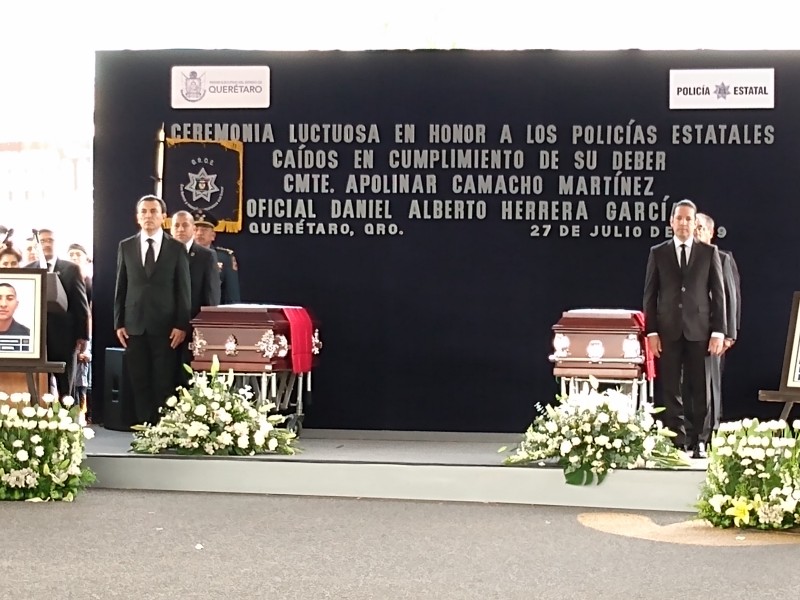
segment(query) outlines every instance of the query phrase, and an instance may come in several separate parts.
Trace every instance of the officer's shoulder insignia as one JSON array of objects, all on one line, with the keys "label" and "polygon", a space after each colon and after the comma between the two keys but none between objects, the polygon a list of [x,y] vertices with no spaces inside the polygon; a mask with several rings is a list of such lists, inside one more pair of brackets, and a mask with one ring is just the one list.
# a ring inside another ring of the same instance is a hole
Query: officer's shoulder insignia
[{"label": "officer's shoulder insignia", "polygon": [[234,252],[232,249],[216,246],[216,250],[224,252],[229,255],[230,255],[232,263],[232,270],[238,271],[238,266]]}]

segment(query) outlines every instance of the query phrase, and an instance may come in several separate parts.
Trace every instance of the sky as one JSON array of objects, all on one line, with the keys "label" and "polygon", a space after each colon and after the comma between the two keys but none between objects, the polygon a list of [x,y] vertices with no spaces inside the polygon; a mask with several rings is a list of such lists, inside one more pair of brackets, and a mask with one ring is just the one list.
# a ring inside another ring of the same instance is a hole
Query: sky
[{"label": "sky", "polygon": [[223,3],[207,0],[143,0],[125,5],[117,2],[29,0],[4,6],[1,49],[0,140],[35,139],[91,140],[95,50],[175,48],[289,50],[342,50],[430,48],[607,50],[612,49],[797,49],[800,43],[796,30],[800,7],[787,1],[763,0],[756,2],[703,0],[662,2],[655,0],[553,0],[495,0],[474,6],[463,0],[337,0],[309,0],[277,1],[227,0]]}]

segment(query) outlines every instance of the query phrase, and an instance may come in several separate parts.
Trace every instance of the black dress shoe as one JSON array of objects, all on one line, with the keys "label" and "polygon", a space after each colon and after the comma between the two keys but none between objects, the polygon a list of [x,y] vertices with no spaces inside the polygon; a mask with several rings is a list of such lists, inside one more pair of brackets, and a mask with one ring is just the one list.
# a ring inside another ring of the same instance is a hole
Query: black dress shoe
[{"label": "black dress shoe", "polygon": [[704,442],[697,442],[697,443],[692,454],[692,459],[703,459],[707,458],[706,445]]}]

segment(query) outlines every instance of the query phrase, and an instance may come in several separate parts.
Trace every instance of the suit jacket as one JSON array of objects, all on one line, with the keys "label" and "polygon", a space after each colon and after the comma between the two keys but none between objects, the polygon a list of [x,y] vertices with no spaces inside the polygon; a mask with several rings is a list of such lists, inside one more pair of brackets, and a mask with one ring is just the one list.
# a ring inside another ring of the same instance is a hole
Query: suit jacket
[{"label": "suit jacket", "polygon": [[731,252],[726,250],[719,250],[721,256],[728,256],[730,260],[730,265],[733,278],[733,286],[736,299],[735,310],[735,316],[734,320],[735,324],[735,335],[731,335],[727,336],[734,339],[738,338],[738,334],[741,323],[741,309],[742,305],[741,292],[741,284],[740,275],[737,264]]},{"label": "suit jacket", "polygon": [[193,242],[188,252],[191,289],[191,307],[190,314],[193,319],[199,313],[202,306],[216,306],[220,304],[221,291],[220,272],[214,251]]},{"label": "suit jacket", "polygon": [[120,242],[118,247],[116,281],[114,304],[114,329],[125,327],[129,335],[156,334],[168,335],[174,327],[189,332],[190,308],[190,286],[189,263],[185,245],[164,235],[152,276],[148,277],[144,268],[141,251],[141,232]]},{"label": "suit jacket", "polygon": [[[46,340],[48,359],[58,361],[66,360],[75,350],[76,344],[79,339],[88,340],[90,336],[89,326],[90,320],[90,311],[85,281],[79,267],[68,260],[56,259],[53,265],[53,271],[58,277],[62,284],[68,303],[67,309],[65,313],[48,312],[47,319],[47,336]],[[39,267],[39,263],[31,263],[26,267]]]},{"label": "suit jacket", "polygon": [[739,301],[739,294],[737,291],[736,282],[733,270],[733,262],[732,255],[720,250],[719,252],[721,260],[725,298],[726,320],[726,337],[736,340],[738,332],[737,315],[739,313],[738,305]]},{"label": "suit jacket", "polygon": [[721,262],[718,250],[715,246],[694,241],[685,273],[681,272],[673,240],[671,239],[650,248],[646,272],[643,300],[646,323],[646,334],[658,333],[663,339],[673,341],[683,336],[690,341],[708,340],[712,332],[727,333],[724,292]]},{"label": "suit jacket", "polygon": [[236,304],[241,302],[241,298],[238,271],[238,265],[234,254],[232,250],[225,248],[211,245],[211,249],[216,252],[219,266],[221,281],[221,304]]}]

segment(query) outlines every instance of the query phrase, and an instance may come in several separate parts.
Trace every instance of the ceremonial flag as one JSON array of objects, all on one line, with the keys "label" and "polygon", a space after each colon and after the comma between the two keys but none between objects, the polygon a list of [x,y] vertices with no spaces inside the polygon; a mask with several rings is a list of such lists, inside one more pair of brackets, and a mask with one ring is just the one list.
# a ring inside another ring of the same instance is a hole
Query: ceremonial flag
[{"label": "ceremonial flag", "polygon": [[[238,232],[242,229],[243,163],[243,143],[239,141],[201,141],[167,138],[164,156],[162,194],[170,216],[179,210],[210,212],[220,221],[215,231]],[[165,225],[170,226],[168,218]]]}]

